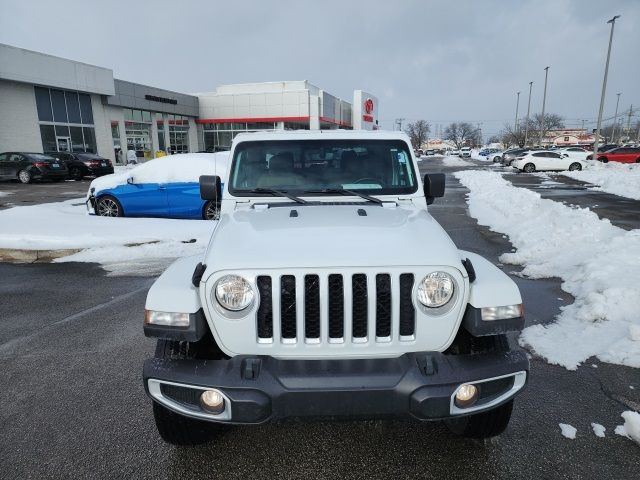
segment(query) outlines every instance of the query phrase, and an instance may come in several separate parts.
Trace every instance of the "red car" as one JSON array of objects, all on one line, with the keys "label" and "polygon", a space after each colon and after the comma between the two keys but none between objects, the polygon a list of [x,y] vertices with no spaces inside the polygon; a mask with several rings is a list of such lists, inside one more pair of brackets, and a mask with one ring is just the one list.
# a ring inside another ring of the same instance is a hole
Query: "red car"
[{"label": "red car", "polygon": [[[619,147],[602,153],[598,153],[597,160],[606,163],[610,161],[625,163],[640,163],[640,147]],[[591,160],[592,156],[591,155],[586,158]]]}]

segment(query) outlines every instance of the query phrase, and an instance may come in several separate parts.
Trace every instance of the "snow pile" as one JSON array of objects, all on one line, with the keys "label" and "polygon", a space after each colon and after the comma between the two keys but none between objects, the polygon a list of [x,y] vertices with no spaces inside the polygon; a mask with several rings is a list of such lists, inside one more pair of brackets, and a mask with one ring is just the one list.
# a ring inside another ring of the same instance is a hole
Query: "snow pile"
[{"label": "snow pile", "polygon": [[201,175],[217,175],[225,177],[229,152],[219,152],[217,153],[194,153],[170,155],[154,159],[134,167],[120,170],[113,174],[97,178],[91,182],[90,188],[95,188],[95,193],[111,188],[126,184],[128,178],[132,178],[135,183],[149,183],[198,182]]},{"label": "snow pile", "polygon": [[594,433],[597,437],[604,438],[606,429],[603,425],[596,423],[591,423],[592,428]]},{"label": "snow pile", "polygon": [[57,261],[76,261],[95,262],[104,264],[133,263],[140,261],[147,263],[155,259],[171,259],[204,251],[217,222],[201,220],[183,220],[148,218],[104,217],[87,215],[84,199],[75,199],[62,202],[12,208],[0,211],[0,248],[32,250],[87,249]]},{"label": "snow pile", "polygon": [[568,424],[563,423],[559,423],[561,430],[562,435],[567,438],[572,440],[576,438],[577,429],[574,427]]},{"label": "snow pile", "polygon": [[528,345],[551,363],[575,370],[581,362],[594,355],[604,362],[640,367],[640,317],[637,313],[640,284],[637,279],[640,268],[640,230],[626,231],[598,218],[596,214],[586,209],[569,207],[557,202],[541,198],[539,194],[528,189],[514,187],[497,173],[488,171],[461,171],[454,174],[470,191],[468,199],[470,213],[479,223],[508,236],[516,251],[500,256],[500,262],[523,266],[522,275],[532,278],[560,277],[563,281],[561,288],[575,297],[574,303],[563,307],[554,324],[532,326],[525,329],[520,338],[521,344]]},{"label": "snow pile", "polygon": [[592,189],[630,198],[636,200],[640,200],[640,164],[625,164],[613,162],[606,163],[596,162],[589,162],[590,166],[587,169],[580,171],[563,172],[562,175],[595,185]]},{"label": "snow pile", "polygon": [[475,166],[471,163],[466,161],[459,158],[460,157],[452,156],[447,156],[442,159],[444,165],[447,166],[452,167],[456,167],[461,166],[466,167]]},{"label": "snow pile", "polygon": [[636,412],[632,411],[624,411],[621,415],[625,421],[624,425],[620,425],[615,428],[615,433],[626,437],[640,444],[640,414]]}]

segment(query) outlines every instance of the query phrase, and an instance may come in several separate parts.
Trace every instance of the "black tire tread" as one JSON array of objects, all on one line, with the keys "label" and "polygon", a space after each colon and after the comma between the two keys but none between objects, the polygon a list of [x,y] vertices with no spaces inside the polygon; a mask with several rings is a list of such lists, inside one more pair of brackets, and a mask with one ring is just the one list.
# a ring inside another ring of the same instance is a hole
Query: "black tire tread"
[{"label": "black tire tread", "polygon": [[[227,429],[226,425],[218,424],[190,418],[174,412],[154,401],[153,406],[153,413],[157,429],[162,439],[167,443],[178,446],[184,446],[197,445],[210,442]],[[196,358],[201,354],[200,350],[211,348],[205,344],[166,340],[157,340],[155,358],[176,360]]]}]

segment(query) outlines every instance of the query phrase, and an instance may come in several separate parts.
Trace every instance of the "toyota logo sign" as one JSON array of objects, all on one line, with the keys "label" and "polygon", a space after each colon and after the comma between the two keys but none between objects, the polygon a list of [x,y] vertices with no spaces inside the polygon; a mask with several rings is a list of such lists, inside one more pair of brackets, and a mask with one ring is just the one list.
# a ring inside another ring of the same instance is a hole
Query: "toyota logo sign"
[{"label": "toyota logo sign", "polygon": [[371,98],[367,98],[364,103],[364,109],[367,114],[371,114],[374,110],[374,103],[372,99]]}]

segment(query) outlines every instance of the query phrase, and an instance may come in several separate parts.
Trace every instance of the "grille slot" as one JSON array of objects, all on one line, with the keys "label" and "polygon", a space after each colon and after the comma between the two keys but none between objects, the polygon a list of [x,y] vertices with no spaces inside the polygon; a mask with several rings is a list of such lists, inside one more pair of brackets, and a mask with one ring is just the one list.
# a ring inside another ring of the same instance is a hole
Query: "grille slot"
[{"label": "grille slot", "polygon": [[352,277],[352,335],[354,339],[366,339],[367,335],[368,319],[368,303],[367,278],[365,274],[354,274]]},{"label": "grille slot", "polygon": [[272,289],[272,280],[270,276],[257,276],[257,286],[260,297],[260,304],[257,313],[257,323],[258,337],[262,339],[271,339],[273,336],[273,312]]},{"label": "grille slot", "polygon": [[343,276],[339,274],[330,274],[328,278],[328,312],[329,334],[329,338],[334,339],[342,339],[344,336],[344,289]]},{"label": "grille slot", "polygon": [[318,275],[305,275],[305,292],[304,308],[305,318],[305,338],[319,341],[320,337],[320,283]]},{"label": "grille slot", "polygon": [[376,338],[390,338],[391,334],[391,310],[392,306],[391,297],[391,279],[389,274],[376,274]]},{"label": "grille slot", "polygon": [[409,337],[414,335],[415,331],[415,309],[411,298],[414,281],[414,274],[405,273],[400,275],[400,337]]},{"label": "grille slot", "polygon": [[291,275],[283,275],[281,278],[280,294],[281,324],[281,335],[283,339],[295,340],[297,331],[296,320],[296,285],[295,276]]}]

